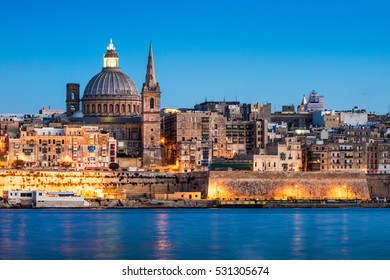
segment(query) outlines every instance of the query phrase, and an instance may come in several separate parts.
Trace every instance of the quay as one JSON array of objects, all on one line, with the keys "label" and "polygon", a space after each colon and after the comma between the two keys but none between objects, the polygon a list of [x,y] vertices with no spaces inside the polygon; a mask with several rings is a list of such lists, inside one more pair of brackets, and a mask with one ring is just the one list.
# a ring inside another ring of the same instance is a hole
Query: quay
[{"label": "quay", "polygon": [[[18,190],[26,192],[41,191],[47,194],[61,194],[72,193],[74,197],[82,197],[93,207],[209,207],[344,207],[382,207],[387,206],[376,202],[390,198],[390,175],[367,175],[363,173],[321,172],[260,172],[240,171],[226,172],[220,171],[177,173],[170,173],[146,171],[93,171],[87,172],[65,171],[0,170],[0,196],[3,200],[3,207],[7,206],[7,193]],[[372,201],[376,203],[365,205],[364,201]],[[83,204],[76,207],[84,207]]]}]

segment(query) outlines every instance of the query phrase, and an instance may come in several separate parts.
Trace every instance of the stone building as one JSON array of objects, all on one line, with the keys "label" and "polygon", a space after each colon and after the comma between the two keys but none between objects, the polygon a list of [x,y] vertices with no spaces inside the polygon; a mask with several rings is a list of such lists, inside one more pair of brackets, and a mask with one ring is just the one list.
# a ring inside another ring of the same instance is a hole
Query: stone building
[{"label": "stone building", "polygon": [[324,109],[324,96],[320,96],[313,90],[310,94],[306,104],[304,106],[306,112],[319,111],[323,111]]},{"label": "stone building", "polygon": [[302,153],[301,142],[298,141],[296,137],[285,137],[282,142],[277,143],[272,145],[268,145],[267,149],[263,150],[261,154],[255,154],[253,157],[253,171],[301,171],[303,166],[302,163]]},{"label": "stone building", "polygon": [[367,173],[372,174],[390,174],[390,141],[387,139],[382,139],[378,141],[373,141],[367,145]]},{"label": "stone building", "polygon": [[123,157],[134,157],[143,159],[143,165],[153,167],[161,165],[160,133],[160,88],[156,79],[152,49],[152,45],[150,44],[145,83],[142,86],[142,98],[135,84],[131,78],[121,71],[119,67],[119,56],[111,39],[103,60],[103,69],[89,81],[84,91],[83,97],[80,99],[80,84],[71,83],[67,85],[66,98],[68,122],[78,125],[84,125],[86,124],[96,126],[107,132],[118,141],[118,154]]},{"label": "stone building", "polygon": [[340,118],[340,124],[343,126],[362,126],[367,125],[368,119],[368,115],[366,111],[355,106],[352,110],[345,111],[341,111],[339,112]]},{"label": "stone building", "polygon": [[162,132],[164,144],[164,153],[166,156],[166,161],[168,165],[176,165],[181,169],[197,169],[204,170],[213,159],[219,158],[232,159],[238,156],[252,155],[264,147],[267,141],[267,136],[268,124],[267,120],[245,121],[239,120],[229,121],[222,114],[215,112],[203,112],[187,110],[164,115],[162,123]]},{"label": "stone building", "polygon": [[365,172],[366,168],[366,159],[365,161],[366,150],[365,143],[349,141],[344,139],[316,141],[316,143],[310,146],[310,151],[309,170],[314,171],[331,171],[354,172]]},{"label": "stone building", "polygon": [[245,104],[242,104],[241,109],[243,117],[242,117],[244,121],[267,120],[269,123],[271,120],[271,105],[270,103],[262,104],[264,103],[247,104],[243,103]]},{"label": "stone building", "polygon": [[25,161],[27,167],[35,167],[52,168],[57,169],[62,167],[73,168],[79,170],[83,170],[86,168],[101,168],[108,167],[110,163],[116,162],[116,154],[117,150],[115,138],[110,137],[108,133],[100,131],[97,127],[92,126],[74,127],[66,126],[62,128],[48,127],[35,128],[27,126],[22,128],[19,138],[11,138],[9,144],[9,166],[16,160],[21,160]]},{"label": "stone building", "polygon": [[226,148],[226,118],[222,115],[216,112],[202,112],[187,110],[188,111],[177,112],[164,116],[162,123],[162,133],[167,165],[179,165],[181,161],[187,161],[181,158],[179,151],[178,153],[179,146],[187,145],[187,141],[204,141],[209,145],[210,151],[210,156],[223,157],[227,157]]},{"label": "stone building", "polygon": [[304,128],[307,129],[311,127],[312,125],[312,112],[290,112],[276,112],[271,115],[271,122],[273,123],[280,124],[284,124],[286,125],[288,130],[292,130],[300,128]]},{"label": "stone building", "polygon": [[143,154],[142,154],[144,166],[152,167],[161,166],[161,150],[160,137],[161,133],[160,128],[160,105],[161,93],[159,84],[156,79],[152,47],[151,43],[150,45],[145,82],[142,89],[142,134]]}]

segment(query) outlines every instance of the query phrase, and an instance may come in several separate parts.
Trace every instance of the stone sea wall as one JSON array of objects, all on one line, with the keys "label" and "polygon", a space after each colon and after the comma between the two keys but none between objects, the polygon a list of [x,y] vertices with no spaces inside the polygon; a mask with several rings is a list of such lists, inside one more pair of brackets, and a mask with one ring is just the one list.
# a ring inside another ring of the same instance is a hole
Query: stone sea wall
[{"label": "stone sea wall", "polygon": [[371,175],[367,175],[367,179],[369,190],[371,197],[373,197],[390,198],[390,174],[369,174]]},{"label": "stone sea wall", "polygon": [[198,172],[179,174],[148,172],[62,172],[40,171],[5,170],[0,172],[0,196],[4,195],[2,191],[19,190],[66,191],[71,191],[78,195],[88,198],[129,199],[142,197],[149,198],[154,198],[154,194],[165,193],[173,193],[176,191],[200,191],[202,194],[202,198],[207,198],[207,189],[208,177],[206,172]]},{"label": "stone sea wall", "polygon": [[341,199],[366,199],[370,198],[369,190],[365,174],[359,173],[340,173],[308,172],[252,172],[248,171],[222,172],[210,172],[209,185],[209,191],[208,195],[210,199]]},{"label": "stone sea wall", "polygon": [[126,199],[131,200],[141,198],[154,199],[156,194],[161,194],[188,191],[201,192],[203,199],[322,199],[367,199],[371,197],[390,197],[390,175],[367,175],[360,173],[273,172],[261,172],[239,171],[227,172],[220,171],[183,173],[179,174],[152,172],[62,172],[40,171],[2,170],[0,174],[0,196],[7,190],[16,190],[72,191],[77,195],[81,195],[88,199],[100,198],[109,199]]}]

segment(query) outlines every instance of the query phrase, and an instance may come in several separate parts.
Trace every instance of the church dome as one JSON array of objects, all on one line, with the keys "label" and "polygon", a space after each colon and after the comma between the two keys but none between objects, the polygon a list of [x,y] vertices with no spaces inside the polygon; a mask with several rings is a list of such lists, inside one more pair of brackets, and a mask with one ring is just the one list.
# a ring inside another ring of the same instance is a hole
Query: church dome
[{"label": "church dome", "polygon": [[90,80],[85,89],[83,97],[88,99],[93,98],[99,99],[99,97],[103,98],[130,97],[139,97],[139,93],[135,84],[130,77],[123,73],[121,71],[118,64],[119,57],[113,44],[110,38],[110,42],[107,48],[107,51],[104,56],[104,66],[101,72],[96,75]]},{"label": "church dome", "polygon": [[104,64],[102,71],[93,77],[86,86],[82,100],[82,110],[85,117],[130,117],[140,115],[141,111],[141,97],[135,84],[132,79],[121,71],[118,64],[119,58],[111,39],[104,57]]},{"label": "church dome", "polygon": [[83,97],[85,98],[104,97],[126,97],[130,96],[139,97],[139,93],[135,84],[130,77],[125,74],[121,72],[119,68],[106,67],[102,69],[102,71],[96,75],[90,80],[85,89]]}]

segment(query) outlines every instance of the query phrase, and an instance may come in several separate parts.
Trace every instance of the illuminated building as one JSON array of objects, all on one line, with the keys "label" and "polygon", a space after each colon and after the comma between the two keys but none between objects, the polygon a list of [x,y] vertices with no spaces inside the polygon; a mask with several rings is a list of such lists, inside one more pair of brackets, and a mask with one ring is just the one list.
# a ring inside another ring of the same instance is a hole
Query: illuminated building
[{"label": "illuminated building", "polygon": [[265,150],[263,150],[261,154],[255,154],[253,157],[253,171],[302,171],[302,152],[301,143],[294,137],[285,137],[283,141],[276,144],[269,144]]},{"label": "illuminated building", "polygon": [[105,132],[99,131],[98,127],[91,126],[75,127],[66,126],[62,128],[46,127],[39,128],[27,127],[22,129],[19,138],[13,138],[9,140],[9,162],[10,166],[15,160],[23,160],[27,167],[38,167],[59,169],[60,168],[72,168],[78,170],[83,170],[86,168],[99,168],[108,167],[110,163],[116,162],[116,153],[117,149],[115,139],[111,137]]},{"label": "illuminated building", "polygon": [[110,135],[118,141],[118,154],[123,157],[133,157],[142,158],[144,166],[156,167],[161,165],[160,132],[160,87],[156,78],[152,48],[150,43],[145,81],[140,95],[136,86],[132,79],[121,71],[119,67],[119,56],[111,39],[103,60],[103,69],[90,80],[86,86],[82,98],[80,98],[80,85],[76,83],[67,84],[66,94],[67,120],[63,121],[81,125],[86,124],[96,126],[103,130],[108,131]]}]

